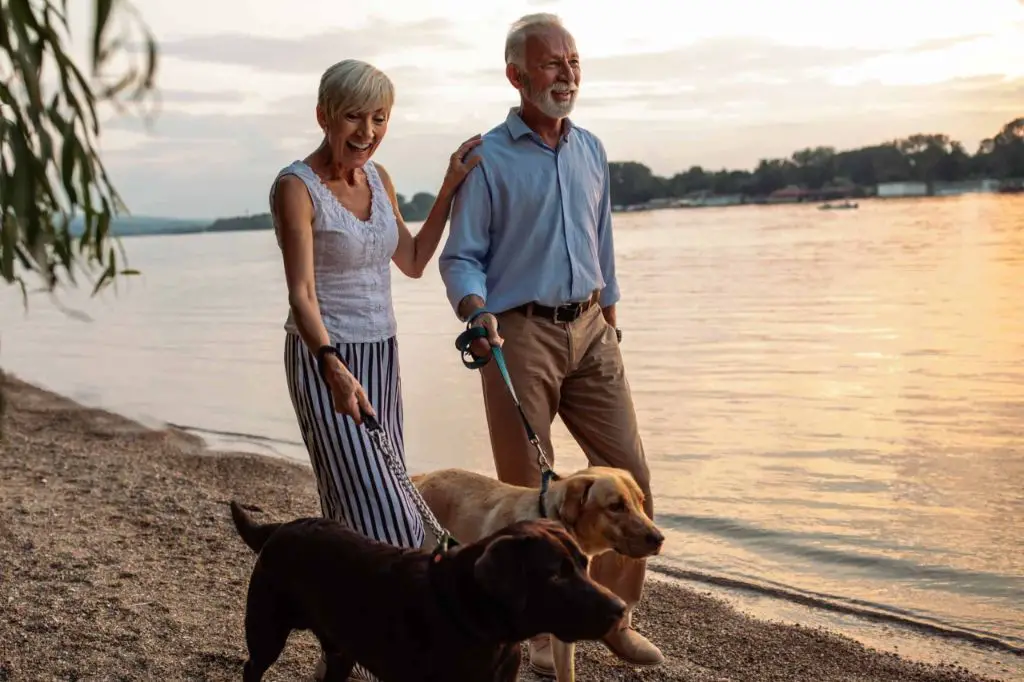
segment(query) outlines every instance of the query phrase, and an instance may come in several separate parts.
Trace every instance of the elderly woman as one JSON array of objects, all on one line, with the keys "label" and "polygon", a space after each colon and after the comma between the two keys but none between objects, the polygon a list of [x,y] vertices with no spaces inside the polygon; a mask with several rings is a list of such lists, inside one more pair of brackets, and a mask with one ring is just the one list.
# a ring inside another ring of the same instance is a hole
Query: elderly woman
[{"label": "elderly woman", "polygon": [[393,182],[383,167],[370,160],[385,137],[394,100],[394,85],[383,72],[359,60],[346,60],[329,67],[320,80],[316,117],[325,138],[311,154],[281,170],[270,189],[271,212],[284,264],[290,311],[285,326],[285,368],[292,404],[315,472],[323,515],[340,520],[369,537],[395,545],[419,548],[425,536],[421,517],[387,463],[374,450],[361,423],[361,410],[374,415],[388,432],[404,467],[402,400],[395,316],[391,296],[391,261],[408,277],[419,278],[435,252],[447,221],[455,190],[479,159],[466,162],[467,153],[480,142],[478,135],[462,144],[454,154],[430,214],[416,235],[412,235],[402,219]]}]

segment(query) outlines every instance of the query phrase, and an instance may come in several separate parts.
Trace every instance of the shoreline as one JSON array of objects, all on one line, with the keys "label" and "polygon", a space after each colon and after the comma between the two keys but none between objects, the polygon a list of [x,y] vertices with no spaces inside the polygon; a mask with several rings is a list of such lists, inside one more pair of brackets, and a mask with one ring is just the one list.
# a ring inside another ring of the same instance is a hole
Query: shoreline
[{"label": "shoreline", "polygon": [[[1015,197],[1022,195],[1020,191],[1007,192],[969,192],[948,194],[879,196],[873,195],[828,199],[786,200],[769,201],[765,198],[747,197],[755,200],[741,202],[668,205],[651,205],[639,204],[628,206],[614,206],[611,213],[618,217],[670,210],[721,209],[751,207],[771,208],[782,207],[817,207],[823,204],[849,200],[855,203],[880,201],[885,202],[953,199],[978,196]],[[195,235],[200,234],[227,234],[243,232],[269,232],[274,228],[260,223],[269,220],[268,214],[256,214],[249,216],[238,216],[216,219],[210,222],[172,218],[144,217],[148,220],[188,224],[154,228],[134,227],[118,230],[116,223],[112,232],[117,239],[139,237]],[[219,223],[240,221],[239,224],[228,227],[215,226]],[[422,223],[425,218],[405,221],[411,225]],[[673,201],[682,201],[680,197],[673,197]]]},{"label": "shoreline", "polygon": [[[320,514],[310,468],[302,464],[263,455],[208,450],[202,438],[171,428],[152,430],[121,416],[86,407],[8,376],[5,382],[7,408],[0,461],[0,599],[9,618],[0,624],[0,679],[22,679],[29,673],[47,678],[192,679],[238,679],[245,654],[242,625],[245,591],[253,557],[236,536],[225,504],[232,498],[263,508],[266,518],[281,519]],[[577,665],[580,680],[913,680],[942,682],[1011,679],[1009,668],[996,677],[982,677],[956,665],[929,665],[872,649],[826,630],[751,618],[719,599],[654,575],[636,615],[636,626],[664,649],[666,664],[648,671],[622,665],[597,644],[578,646]],[[296,633],[266,680],[308,678],[318,655],[309,633]]]}]

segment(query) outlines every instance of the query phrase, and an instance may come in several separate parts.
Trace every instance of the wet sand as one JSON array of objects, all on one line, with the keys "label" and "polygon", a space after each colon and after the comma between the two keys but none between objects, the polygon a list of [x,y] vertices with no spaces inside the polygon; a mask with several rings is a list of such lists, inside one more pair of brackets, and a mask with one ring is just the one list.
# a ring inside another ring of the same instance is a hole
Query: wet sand
[{"label": "wet sand", "polygon": [[[226,502],[233,498],[262,507],[267,517],[279,520],[320,513],[310,468],[265,456],[211,452],[195,437],[173,430],[150,430],[117,415],[88,408],[8,377],[6,414],[0,451],[0,632],[0,680],[122,680],[239,680],[245,655],[242,627],[246,584],[253,557],[234,532]],[[578,680],[793,681],[989,681],[960,667],[925,665],[871,649],[827,631],[754,620],[719,600],[653,578],[634,621],[638,629],[662,647],[668,660],[658,668],[643,671],[620,663],[600,645],[584,644],[577,649]],[[319,654],[309,633],[295,633],[267,680],[309,679]]]}]

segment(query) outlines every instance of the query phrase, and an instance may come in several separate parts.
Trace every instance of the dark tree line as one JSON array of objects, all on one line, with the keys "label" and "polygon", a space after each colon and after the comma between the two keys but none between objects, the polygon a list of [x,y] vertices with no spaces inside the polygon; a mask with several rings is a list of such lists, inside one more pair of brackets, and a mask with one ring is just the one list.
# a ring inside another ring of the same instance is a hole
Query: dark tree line
[{"label": "dark tree line", "polygon": [[435,200],[435,196],[429,193],[423,192],[418,192],[407,202],[403,194],[397,194],[397,198],[400,212],[404,220],[408,222],[422,221],[427,218]]},{"label": "dark tree line", "polygon": [[838,186],[870,187],[880,183],[898,181],[945,182],[977,178],[1024,179],[1024,117],[1006,123],[996,135],[983,141],[974,155],[967,152],[961,143],[941,134],[916,134],[907,138],[862,148],[838,152],[832,147],[818,147],[799,150],[786,159],[762,159],[753,171],[725,170],[712,171],[696,166],[667,178],[654,175],[648,167],[638,162],[610,162],[612,202],[616,205],[640,204],[652,199],[679,198],[701,192],[766,196],[777,190],[792,186],[813,190]]}]

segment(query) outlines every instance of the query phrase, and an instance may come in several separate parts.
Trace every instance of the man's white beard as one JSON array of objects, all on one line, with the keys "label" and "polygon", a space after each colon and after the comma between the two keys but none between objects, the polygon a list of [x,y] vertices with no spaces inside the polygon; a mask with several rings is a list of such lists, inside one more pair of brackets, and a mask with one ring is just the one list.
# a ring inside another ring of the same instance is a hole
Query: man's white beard
[{"label": "man's white beard", "polygon": [[552,93],[557,91],[564,92],[567,90],[565,84],[555,84],[544,91],[535,95],[528,95],[527,99],[539,109],[544,114],[554,119],[558,119],[566,117],[573,111],[578,93],[578,88],[572,87],[571,97],[566,102],[559,102],[553,98]]}]

